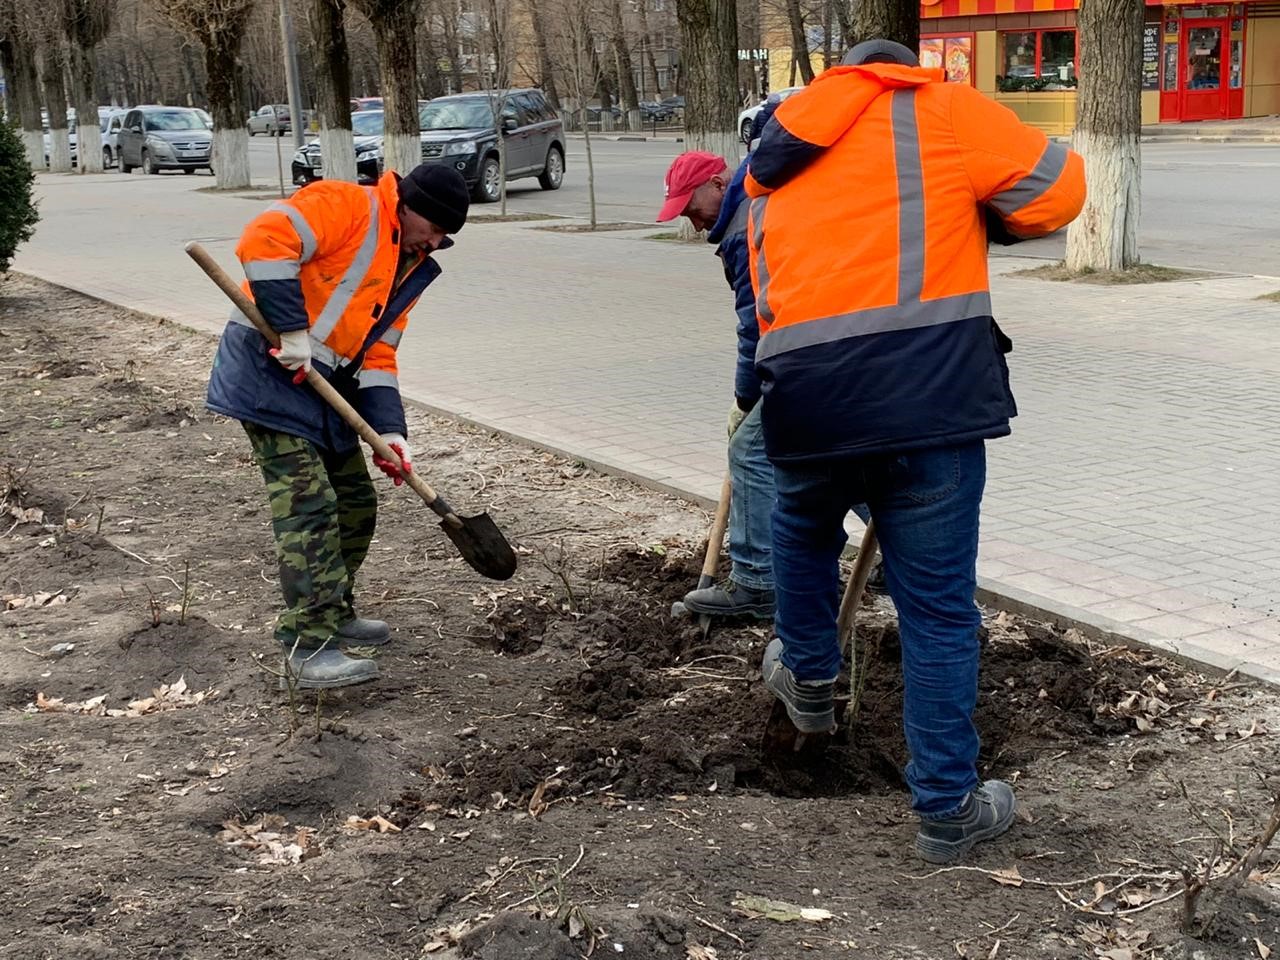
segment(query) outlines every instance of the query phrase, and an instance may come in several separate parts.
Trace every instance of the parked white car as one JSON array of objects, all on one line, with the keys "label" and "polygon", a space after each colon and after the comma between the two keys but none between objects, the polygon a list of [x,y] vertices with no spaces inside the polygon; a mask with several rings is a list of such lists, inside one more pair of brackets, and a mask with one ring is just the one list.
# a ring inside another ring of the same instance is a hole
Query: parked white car
[{"label": "parked white car", "polygon": [[114,109],[104,112],[100,112],[100,126],[102,139],[103,161],[104,169],[110,169],[114,167],[119,158],[119,134],[127,111],[120,109]]},{"label": "parked white car", "polygon": [[801,86],[785,88],[781,90],[771,92],[767,98],[759,103],[743,110],[738,117],[738,127],[742,143],[749,143],[750,135],[755,119],[766,103],[775,98],[779,101],[784,100],[793,94],[806,88]]}]

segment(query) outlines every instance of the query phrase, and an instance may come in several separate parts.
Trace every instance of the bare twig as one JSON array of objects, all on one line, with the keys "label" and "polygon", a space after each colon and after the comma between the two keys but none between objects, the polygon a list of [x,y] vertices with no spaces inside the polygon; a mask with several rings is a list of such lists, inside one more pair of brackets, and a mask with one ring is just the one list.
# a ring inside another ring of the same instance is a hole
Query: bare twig
[{"label": "bare twig", "polygon": [[1117,917],[1133,915],[1170,901],[1183,895],[1183,890],[1178,890],[1171,893],[1138,906],[1108,911],[1094,909],[1091,905],[1077,903],[1059,888],[1054,891],[1063,902],[1079,912],[1102,917]]},{"label": "bare twig", "polygon": [[700,916],[693,915],[696,922],[729,938],[739,945],[739,947],[745,948],[745,943],[743,939],[720,926]]}]

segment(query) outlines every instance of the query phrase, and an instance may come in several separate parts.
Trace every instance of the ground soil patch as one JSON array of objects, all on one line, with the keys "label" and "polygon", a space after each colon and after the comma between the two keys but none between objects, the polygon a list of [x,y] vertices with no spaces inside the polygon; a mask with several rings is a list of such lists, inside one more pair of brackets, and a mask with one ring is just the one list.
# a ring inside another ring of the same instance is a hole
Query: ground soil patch
[{"label": "ground soil patch", "polygon": [[[1016,781],[1023,811],[1016,829],[953,872],[930,871],[910,852],[915,823],[902,782],[900,653],[892,604],[876,598],[858,629],[868,675],[856,719],[826,753],[777,760],[758,749],[769,700],[757,676],[768,624],[732,624],[704,639],[691,621],[671,619],[671,606],[696,580],[708,517],[700,509],[471,427],[410,411],[422,472],[462,510],[487,509],[520,548],[521,571],[507,584],[486,583],[465,566],[418,499],[380,482],[380,527],[357,594],[361,612],[393,624],[377,684],[291,702],[272,674],[277,572],[260,478],[238,425],[204,413],[201,399],[212,339],[17,277],[0,283],[0,710],[0,870],[9,880],[0,919],[0,957],[397,957],[566,958],[586,954],[640,958],[1030,958],[1253,958],[1280,945],[1276,853],[1267,853],[1208,941],[1188,941],[1179,930],[1179,869],[1203,869],[1220,833],[1242,849],[1277,791],[1279,703],[1274,693],[1006,614],[988,613],[977,721],[983,736],[982,772]],[[830,912],[829,919],[777,922],[751,907],[751,894]],[[183,679],[189,699],[120,712]]]}]

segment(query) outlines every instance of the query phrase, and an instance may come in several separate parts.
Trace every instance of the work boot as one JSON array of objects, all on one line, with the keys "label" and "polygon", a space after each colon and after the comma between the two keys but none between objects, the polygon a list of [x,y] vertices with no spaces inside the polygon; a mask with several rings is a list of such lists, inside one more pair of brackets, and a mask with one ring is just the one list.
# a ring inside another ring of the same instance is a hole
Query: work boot
[{"label": "work boot", "polygon": [[338,627],[337,635],[340,642],[360,646],[382,646],[391,640],[391,632],[387,623],[383,621],[363,618],[358,616]]},{"label": "work boot", "polygon": [[730,578],[720,584],[691,591],[682,599],[686,609],[693,614],[726,617],[753,617],[757,619],[772,619],[775,612],[775,595],[772,589],[756,589],[742,585]]},{"label": "work boot", "polygon": [[1010,784],[999,780],[988,780],[971,793],[959,811],[951,816],[938,820],[922,820],[916,840],[917,853],[926,861],[935,864],[951,863],[963,857],[976,843],[999,836],[1009,829],[1015,817],[1016,799]]},{"label": "work boot", "polygon": [[[318,650],[308,649],[298,649],[290,654],[290,648],[284,648],[285,661],[284,668],[297,689],[326,689],[353,685],[376,679],[380,673],[374,660],[347,657],[341,650],[327,646]],[[279,680],[279,689],[288,689],[289,679],[283,676]]]},{"label": "work boot", "polygon": [[775,637],[766,647],[761,670],[766,687],[782,702],[792,723],[799,732],[807,734],[828,733],[835,730],[834,691],[836,678],[824,681],[798,681],[781,660],[783,645],[781,639]]}]

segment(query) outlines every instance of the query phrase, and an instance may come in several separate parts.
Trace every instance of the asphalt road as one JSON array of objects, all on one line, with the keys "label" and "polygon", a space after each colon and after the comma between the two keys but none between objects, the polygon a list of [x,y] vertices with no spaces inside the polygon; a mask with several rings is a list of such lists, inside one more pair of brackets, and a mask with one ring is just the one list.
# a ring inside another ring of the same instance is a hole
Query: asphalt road
[{"label": "asphalt road", "polygon": [[[1143,217],[1140,231],[1142,258],[1148,262],[1233,273],[1280,274],[1280,145],[1186,143],[1176,144],[1143,144]],[[684,145],[673,140],[623,142],[595,139],[592,143],[599,219],[650,222],[661,203],[664,170]],[[570,139],[565,183],[558,192],[544,192],[533,179],[514,182],[508,187],[512,212],[543,212],[585,218],[589,207],[585,145],[581,139]],[[276,140],[258,137],[250,142],[254,180],[268,183],[277,181]],[[1061,259],[1066,238],[1060,235],[1017,246],[1017,254]],[[293,147],[286,138],[280,148],[286,180]]]}]

